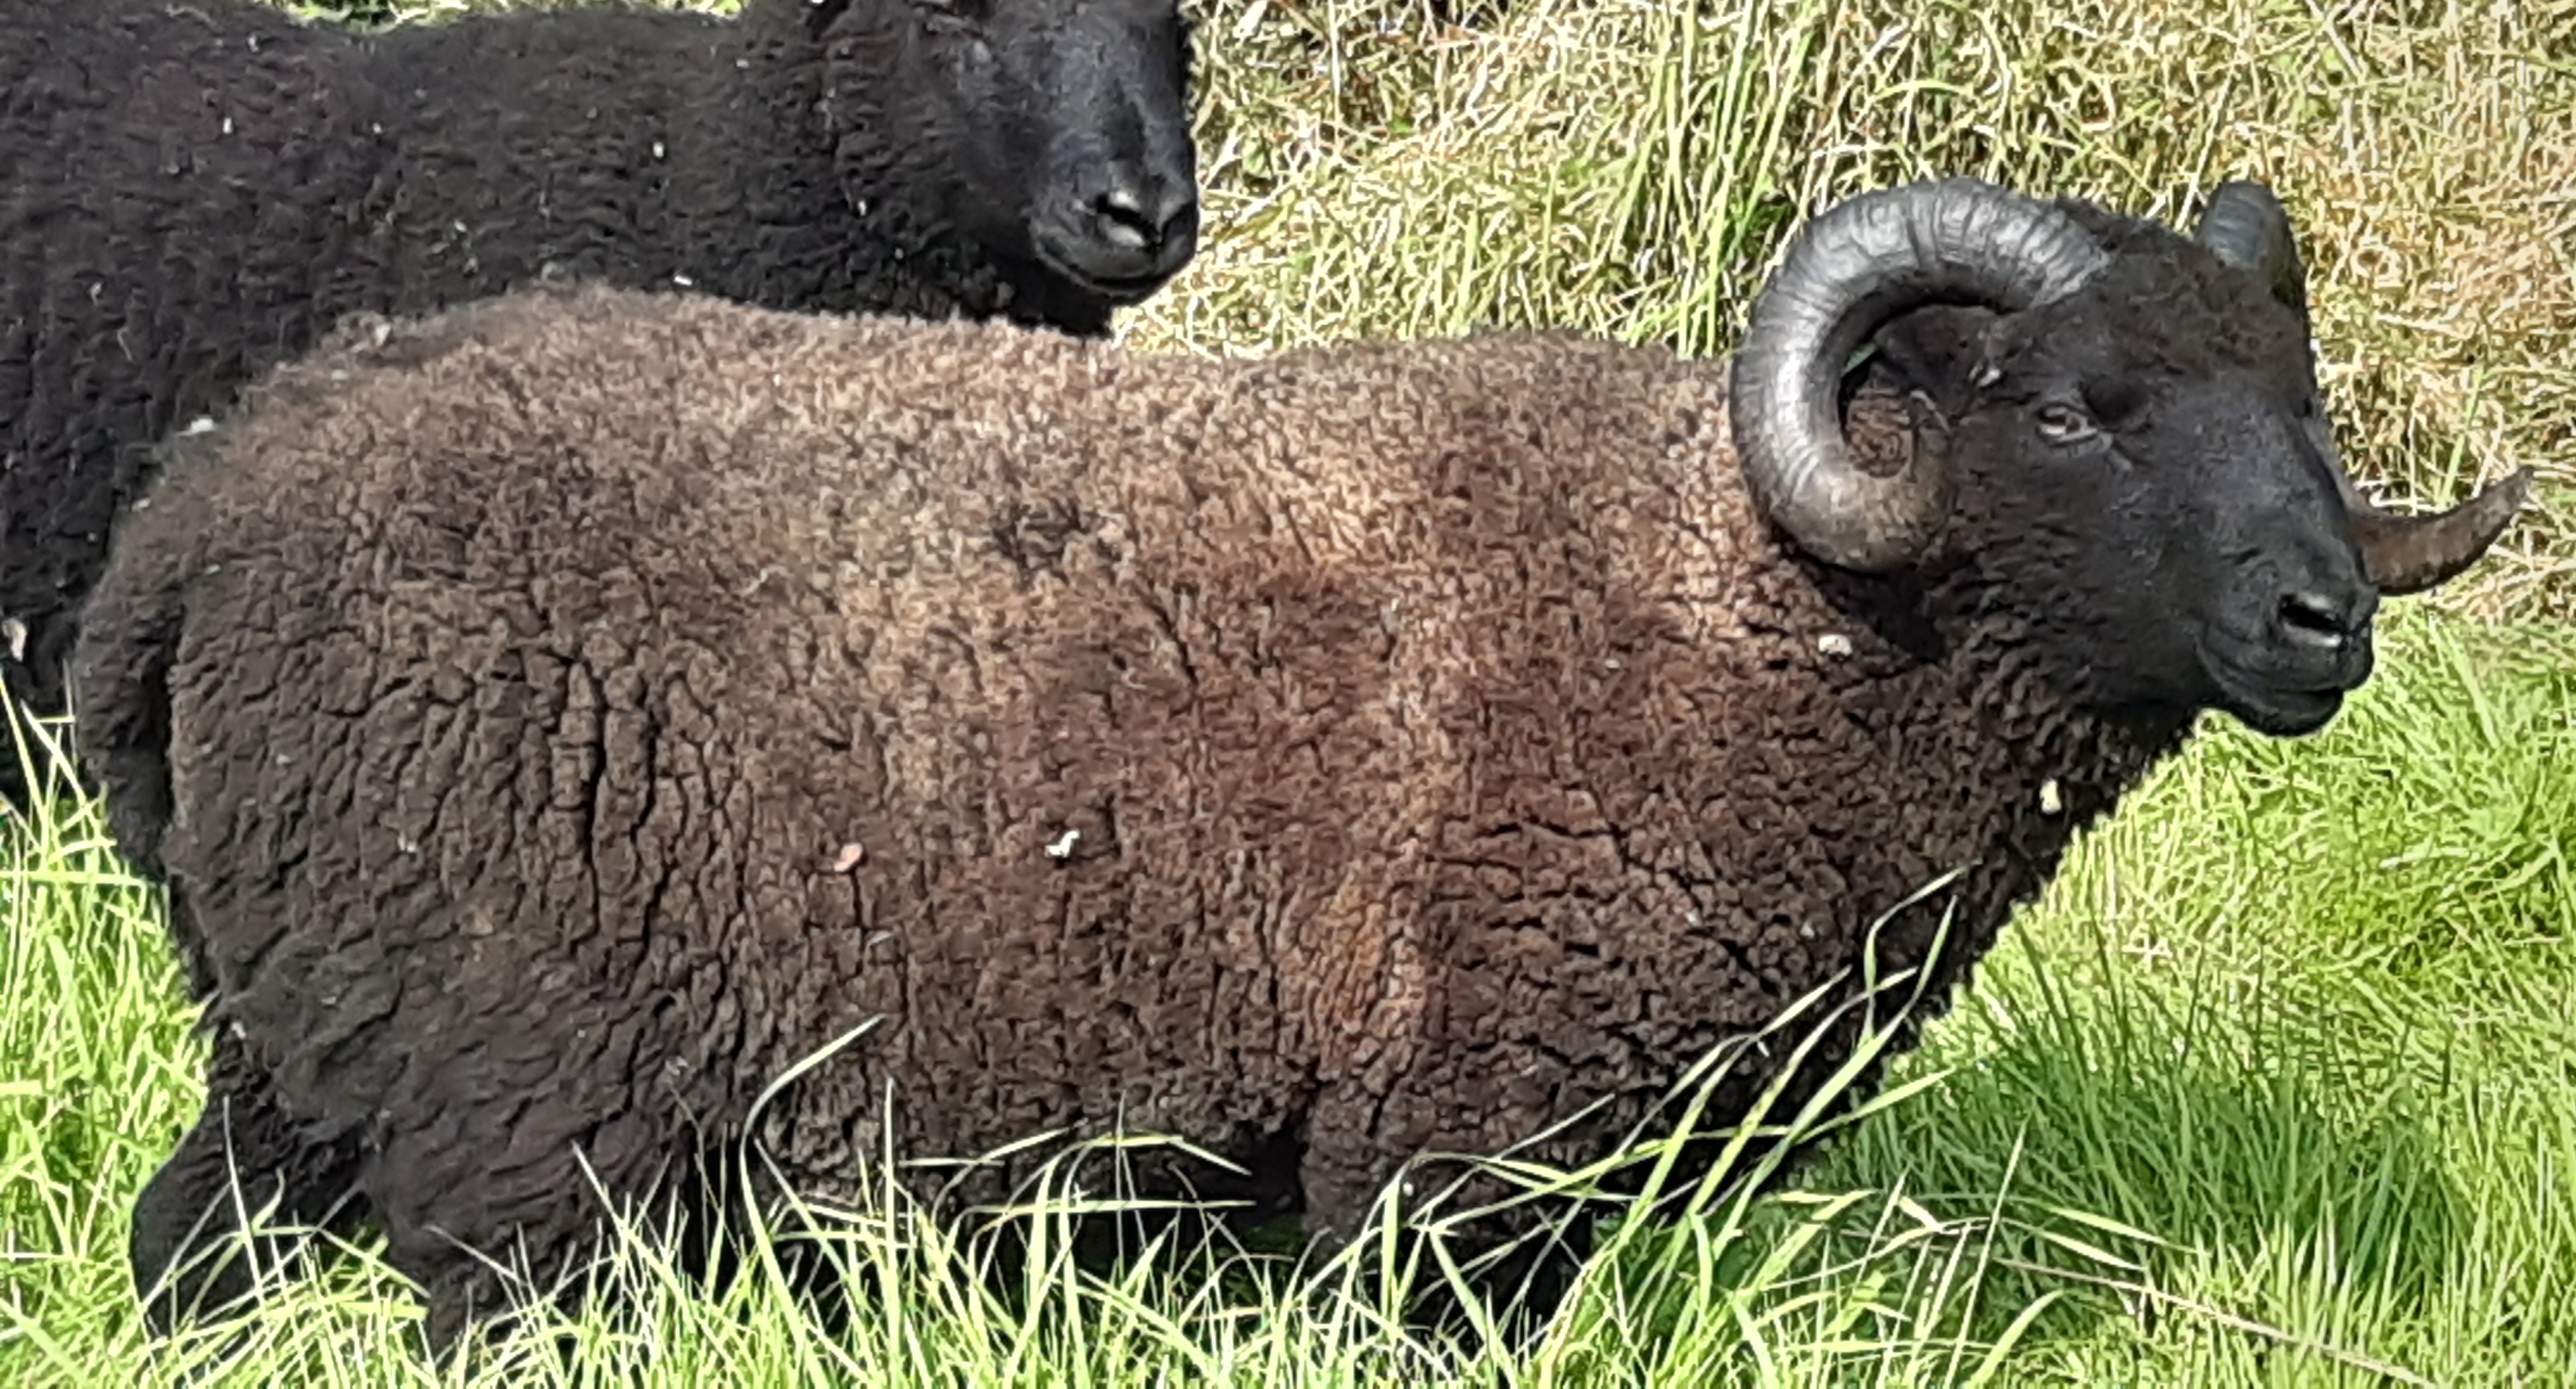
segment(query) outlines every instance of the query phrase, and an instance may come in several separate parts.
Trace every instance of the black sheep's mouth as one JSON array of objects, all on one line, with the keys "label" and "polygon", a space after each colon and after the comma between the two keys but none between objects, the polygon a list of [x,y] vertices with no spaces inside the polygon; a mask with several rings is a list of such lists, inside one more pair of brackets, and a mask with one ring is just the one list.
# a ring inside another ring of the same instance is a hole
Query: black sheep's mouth
[{"label": "black sheep's mouth", "polygon": [[1052,274],[1093,295],[1123,305],[1135,303],[1158,291],[1195,258],[1199,235],[1192,219],[1161,244],[1106,245],[1085,231],[1080,220],[1068,215],[1042,215],[1033,220],[1028,241],[1038,263]]},{"label": "black sheep's mouth", "polygon": [[1037,259],[1044,268],[1086,292],[1121,305],[1130,305],[1146,299],[1168,282],[1175,270],[1157,270],[1134,275],[1108,275],[1085,269],[1055,251],[1044,237],[1036,243]]}]

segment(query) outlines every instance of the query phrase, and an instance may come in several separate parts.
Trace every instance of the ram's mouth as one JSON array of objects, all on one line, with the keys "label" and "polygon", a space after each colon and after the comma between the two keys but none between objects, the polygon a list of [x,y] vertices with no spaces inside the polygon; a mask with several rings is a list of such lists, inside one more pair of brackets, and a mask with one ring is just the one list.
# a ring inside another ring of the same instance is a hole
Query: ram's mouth
[{"label": "ram's mouth", "polygon": [[2320,660],[2306,651],[2285,653],[2272,644],[2238,639],[2214,629],[2198,643],[2202,665],[2220,692],[2219,706],[2257,732],[2272,737],[2298,737],[2320,730],[2336,715],[2346,694],[2368,680],[2375,659],[2366,636],[2331,660]]}]

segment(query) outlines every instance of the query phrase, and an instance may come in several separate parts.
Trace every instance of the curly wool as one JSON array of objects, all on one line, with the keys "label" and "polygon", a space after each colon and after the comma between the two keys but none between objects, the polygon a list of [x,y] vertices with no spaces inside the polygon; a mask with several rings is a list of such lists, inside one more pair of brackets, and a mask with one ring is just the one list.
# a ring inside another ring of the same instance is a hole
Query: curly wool
[{"label": "curly wool", "polygon": [[[1944,995],[2087,824],[2183,735],[2182,718],[2117,725],[2071,708],[2068,679],[2002,619],[1952,640],[1925,634],[1921,592],[1837,574],[1787,550],[1751,509],[1729,448],[1722,372],[1656,352],[1549,334],[1320,350],[1243,363],[1143,356],[1004,327],[800,319],[685,298],[581,292],[476,307],[299,365],[238,421],[186,447],[100,592],[81,653],[86,742],[129,853],[167,878],[182,937],[197,944],[235,1132],[285,1132],[290,1212],[356,1192],[446,1320],[481,1275],[445,1238],[566,1258],[596,1218],[575,1153],[618,1195],[648,1195],[697,1140],[741,1138],[752,1099],[800,1057],[880,1020],[762,1113],[757,1136],[792,1180],[842,1189],[885,1138],[914,1156],[974,1155],[1041,1129],[1126,1124],[1184,1136],[1251,1169],[1242,1189],[1345,1235],[1398,1164],[1423,1150],[1495,1151],[1599,1101],[1597,1114],[1534,1152],[1576,1162],[1648,1114],[1685,1065],[1857,962],[1869,924],[1946,869],[1966,869],[1952,893],[1884,928],[1888,967],[1922,962],[1942,905],[1958,904],[1934,991]],[[172,1165],[222,1151],[210,1121]],[[877,1128],[890,1082],[900,1131]]]},{"label": "curly wool", "polygon": [[[44,713],[56,713],[78,605],[104,563],[112,518],[144,485],[149,442],[227,406],[243,383],[315,342],[349,311],[422,313],[554,273],[646,289],[678,285],[775,308],[1014,319],[1089,334],[1105,332],[1110,306],[1044,271],[999,264],[954,222],[972,193],[938,152],[911,139],[859,140],[818,128],[827,82],[845,108],[862,92],[895,106],[905,97],[859,75],[896,62],[855,40],[826,46],[807,31],[804,0],[752,0],[742,20],[587,4],[359,36],[241,0],[34,0],[16,9],[0,58],[0,502],[0,614],[25,626],[20,656],[0,663],[9,691]],[[880,112],[843,110],[837,118],[871,128],[903,128]],[[15,758],[0,758],[0,791],[20,797]]]}]

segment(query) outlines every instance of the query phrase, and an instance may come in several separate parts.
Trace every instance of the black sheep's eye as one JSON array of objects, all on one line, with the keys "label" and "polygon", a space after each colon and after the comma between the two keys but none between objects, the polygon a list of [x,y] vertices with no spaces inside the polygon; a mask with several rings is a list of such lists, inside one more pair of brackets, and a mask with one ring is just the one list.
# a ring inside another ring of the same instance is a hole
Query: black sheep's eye
[{"label": "black sheep's eye", "polygon": [[2035,414],[2037,428],[2042,437],[2059,444],[2073,443],[2092,437],[2097,431],[2096,425],[2083,411],[2074,406],[2059,401],[2040,405]]}]

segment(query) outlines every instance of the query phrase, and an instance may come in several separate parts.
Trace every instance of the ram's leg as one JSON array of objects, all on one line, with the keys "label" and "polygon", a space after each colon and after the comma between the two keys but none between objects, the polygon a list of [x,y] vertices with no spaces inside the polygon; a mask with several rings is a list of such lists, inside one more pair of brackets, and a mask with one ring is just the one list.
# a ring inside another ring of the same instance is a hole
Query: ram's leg
[{"label": "ram's leg", "polygon": [[1320,1099],[1309,1123],[1306,1149],[1299,1168],[1306,1236],[1323,1251],[1336,1250],[1359,1235],[1400,1166],[1382,1132],[1388,1112],[1371,1094],[1335,1089]]},{"label": "ram's leg", "polygon": [[[1558,1201],[1518,1202],[1505,1210],[1492,1207],[1523,1189],[1454,1160],[1407,1166],[1418,1155],[1494,1154],[1529,1136],[1443,1124],[1459,1085],[1451,1078],[1406,1076],[1383,1088],[1361,1087],[1327,1095],[1314,1111],[1301,1170],[1308,1232],[1329,1251],[1363,1235],[1380,1202],[1392,1199],[1402,1235],[1395,1243],[1397,1266],[1416,1269],[1414,1314],[1434,1323],[1456,1314],[1456,1294],[1474,1295],[1485,1314],[1527,1319],[1546,1316],[1589,1251],[1591,1221],[1580,1208]],[[1427,1237],[1421,1217],[1454,1218],[1472,1211],[1482,1214],[1437,1236],[1470,1281],[1463,1290],[1441,1274],[1441,1263],[1409,1242]],[[1519,1154],[1542,1164],[1570,1165],[1578,1155],[1552,1143]]]},{"label": "ram's leg", "polygon": [[691,1194],[661,1139],[662,1125],[635,1110],[584,1102],[580,1094],[534,1092],[522,1096],[468,1083],[446,1091],[487,1097],[389,1125],[364,1179],[387,1235],[389,1262],[424,1289],[429,1303],[425,1331],[433,1352],[443,1354],[470,1328],[499,1334],[515,1309],[539,1299],[577,1306],[588,1266],[612,1245],[612,1214],[641,1222],[658,1248],[673,1219],[693,1214],[671,1208]]},{"label": "ram's leg", "polygon": [[136,1200],[129,1245],[133,1277],[154,1334],[167,1335],[185,1318],[208,1316],[238,1305],[293,1252],[297,1227],[339,1234],[354,1228],[367,1214],[354,1195],[356,1160],[350,1145],[315,1146],[306,1142],[283,1111],[265,1079],[228,1033],[218,1032],[209,1073],[209,1093],[199,1119]]}]

